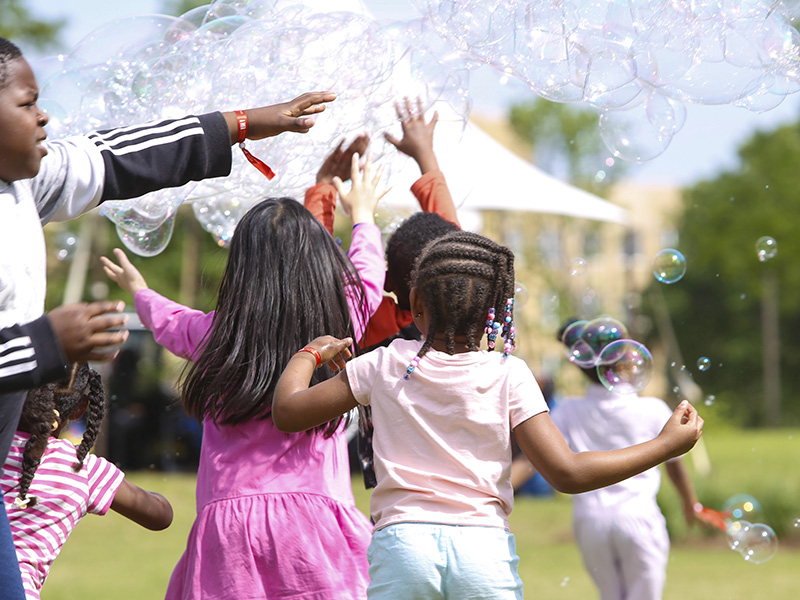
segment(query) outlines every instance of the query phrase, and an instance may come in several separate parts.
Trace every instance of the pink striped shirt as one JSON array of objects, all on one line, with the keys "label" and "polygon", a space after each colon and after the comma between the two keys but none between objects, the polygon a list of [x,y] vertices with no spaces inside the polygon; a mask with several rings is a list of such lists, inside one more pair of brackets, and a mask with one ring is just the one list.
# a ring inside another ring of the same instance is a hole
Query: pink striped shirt
[{"label": "pink striped shirt", "polygon": [[104,515],[109,509],[116,493],[124,478],[124,473],[106,459],[88,454],[80,471],[75,473],[72,468],[76,461],[76,448],[70,441],[51,438],[30,486],[28,497],[35,496],[38,500],[35,506],[23,510],[15,506],[22,469],[22,456],[29,434],[17,430],[3,470],[0,485],[7,511],[26,594],[28,600],[37,600],[52,563],[56,558],[67,538],[80,519],[89,513]]}]

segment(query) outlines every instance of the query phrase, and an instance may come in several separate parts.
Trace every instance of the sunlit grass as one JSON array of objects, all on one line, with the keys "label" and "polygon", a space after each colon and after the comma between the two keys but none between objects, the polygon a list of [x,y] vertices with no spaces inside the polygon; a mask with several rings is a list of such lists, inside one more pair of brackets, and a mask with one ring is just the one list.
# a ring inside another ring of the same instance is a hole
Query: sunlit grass
[{"label": "sunlit grass", "polygon": [[[158,491],[169,497],[175,509],[175,523],[165,532],[150,532],[113,513],[103,517],[88,516],[80,523],[59,557],[43,590],[43,600],[144,600],[163,597],[170,574],[182,552],[194,515],[194,477],[186,474],[132,473],[130,479],[142,487]],[[723,533],[686,532],[681,524],[674,493],[665,478],[661,500],[666,507],[671,528],[680,532],[673,543],[664,600],[796,600],[798,592],[796,569],[800,553],[797,548],[797,529],[787,524],[776,557],[761,565],[748,564],[728,547]],[[712,466],[711,474],[695,477],[701,500],[713,508],[735,493],[750,493],[763,502],[767,515],[782,512],[792,521],[800,517],[800,471],[797,466],[800,455],[800,430],[740,432],[711,430],[704,437]],[[511,522],[520,558],[520,574],[526,585],[526,598],[581,600],[597,598],[592,584],[584,570],[571,533],[571,505],[569,497],[558,495],[547,498],[518,497]],[[370,497],[357,477],[353,486],[358,506],[366,513]],[[770,504],[777,502],[786,506],[777,511]]]}]

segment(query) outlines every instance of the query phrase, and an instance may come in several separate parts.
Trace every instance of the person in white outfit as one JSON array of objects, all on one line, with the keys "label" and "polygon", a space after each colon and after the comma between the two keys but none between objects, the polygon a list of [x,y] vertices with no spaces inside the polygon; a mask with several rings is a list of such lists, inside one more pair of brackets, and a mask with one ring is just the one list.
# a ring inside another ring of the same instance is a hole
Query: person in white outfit
[{"label": "person in white outfit", "polygon": [[[573,496],[573,530],[585,566],[598,589],[601,600],[658,600],[662,598],[670,544],[665,519],[656,501],[661,475],[657,466],[613,485]],[[596,368],[580,368],[591,381],[584,396],[564,399],[551,412],[552,419],[573,451],[578,452],[615,449],[635,445],[650,439],[659,432],[672,411],[664,401],[658,398],[611,392],[601,385]],[[681,497],[684,515],[690,526],[697,519],[696,512],[699,505],[690,476],[680,457],[665,462],[667,474]],[[519,459],[513,469],[516,485],[523,483],[533,470]],[[573,322],[568,320],[561,332]]]}]

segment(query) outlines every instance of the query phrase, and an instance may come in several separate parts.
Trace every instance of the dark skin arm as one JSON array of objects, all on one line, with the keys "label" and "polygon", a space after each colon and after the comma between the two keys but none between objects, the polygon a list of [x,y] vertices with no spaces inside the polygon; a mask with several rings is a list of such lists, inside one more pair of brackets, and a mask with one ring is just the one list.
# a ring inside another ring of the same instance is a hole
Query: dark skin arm
[{"label": "dark skin arm", "polygon": [[127,479],[123,479],[122,483],[118,489],[111,505],[112,510],[150,530],[157,531],[165,529],[172,523],[173,515],[173,509],[168,500],[160,494],[145,490],[131,483]]},{"label": "dark skin arm", "polygon": [[[247,139],[257,140],[278,135],[285,132],[307,133],[314,124],[315,120],[314,115],[321,113],[325,110],[325,103],[335,100],[336,93],[328,91],[321,92],[309,92],[301,95],[290,101],[270,106],[249,109],[245,110],[248,121],[248,132]],[[231,137],[231,145],[238,141],[238,127],[237,118],[234,112],[223,112]]]}]

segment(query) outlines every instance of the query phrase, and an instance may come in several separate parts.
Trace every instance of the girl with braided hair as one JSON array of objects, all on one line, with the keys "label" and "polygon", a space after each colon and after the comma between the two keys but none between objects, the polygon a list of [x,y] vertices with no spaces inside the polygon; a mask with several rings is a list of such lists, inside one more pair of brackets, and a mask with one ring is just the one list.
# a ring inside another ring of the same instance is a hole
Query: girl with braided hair
[{"label": "girl with braided hair", "polygon": [[[428,244],[421,254],[412,273],[410,302],[416,325],[425,335],[425,341],[399,340],[349,361],[351,340],[322,336],[307,344],[314,352],[300,352],[291,359],[276,387],[272,415],[275,425],[283,431],[300,431],[320,424],[361,404],[372,406],[377,484],[371,496],[371,512],[375,525],[369,551],[369,599],[523,599],[522,583],[517,572],[518,559],[507,519],[513,504],[511,480],[511,432],[526,456],[553,487],[565,493],[579,493],[615,483],[689,450],[701,435],[703,421],[687,401],[678,406],[656,439],[621,450],[573,453],[551,420],[539,386],[524,361],[511,354],[514,349],[513,301],[514,257],[510,250],[474,233],[454,232]],[[337,376],[309,388],[310,379],[319,364],[340,370]],[[487,337],[486,349],[480,349],[484,333]]]},{"label": "girl with braided hair", "polygon": [[[0,485],[9,519],[27,600],[38,599],[51,565],[78,521],[88,513],[103,515],[111,509],[151,530],[160,530],[170,526],[173,517],[171,504],[160,494],[146,491],[127,481],[120,470],[103,458],[89,454],[99,432],[105,412],[106,398],[100,375],[85,363],[75,363],[69,377],[28,391],[11,449],[5,463]],[[69,422],[81,418],[86,414],[86,427],[81,443],[77,446],[58,437]]]}]

